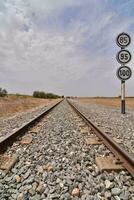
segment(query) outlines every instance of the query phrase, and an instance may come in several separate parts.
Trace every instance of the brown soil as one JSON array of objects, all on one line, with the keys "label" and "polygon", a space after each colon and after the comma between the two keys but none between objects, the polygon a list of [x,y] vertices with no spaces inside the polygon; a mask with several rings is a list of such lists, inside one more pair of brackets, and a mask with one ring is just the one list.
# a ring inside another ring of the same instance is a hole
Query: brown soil
[{"label": "brown soil", "polygon": [[51,104],[57,101],[58,100],[41,99],[34,98],[27,96],[19,96],[11,95],[7,97],[0,97],[0,117],[3,116],[11,115],[17,113],[17,112],[21,112],[26,111],[31,109],[42,105],[46,106]]},{"label": "brown soil", "polygon": [[[121,101],[121,99],[119,98],[79,98],[79,100],[81,103],[88,104],[95,104],[107,106],[116,107],[120,107]],[[133,108],[134,108],[134,98],[126,98],[126,107]]]}]

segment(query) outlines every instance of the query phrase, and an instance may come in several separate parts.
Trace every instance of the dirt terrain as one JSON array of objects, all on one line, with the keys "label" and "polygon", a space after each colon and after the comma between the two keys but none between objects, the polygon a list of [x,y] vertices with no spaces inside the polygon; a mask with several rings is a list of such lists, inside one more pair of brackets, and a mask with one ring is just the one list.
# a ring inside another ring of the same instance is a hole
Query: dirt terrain
[{"label": "dirt terrain", "polygon": [[17,113],[17,112],[21,112],[26,111],[31,109],[42,105],[46,105],[46,106],[58,100],[39,99],[28,96],[22,96],[10,95],[7,97],[0,97],[0,117],[5,116],[11,115]]},{"label": "dirt terrain", "polygon": [[[120,98],[88,98],[84,97],[86,98],[81,98],[77,99],[82,103],[87,104],[94,104],[107,106],[114,107],[120,107],[120,102],[121,102]],[[134,108],[134,98],[126,98],[126,107],[133,108]]]}]

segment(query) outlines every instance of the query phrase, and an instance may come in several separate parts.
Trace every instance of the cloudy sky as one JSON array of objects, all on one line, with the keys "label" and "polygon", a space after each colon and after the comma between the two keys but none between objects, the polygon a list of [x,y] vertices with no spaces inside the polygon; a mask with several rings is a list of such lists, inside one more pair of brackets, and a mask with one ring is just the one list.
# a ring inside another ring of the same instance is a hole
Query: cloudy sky
[{"label": "cloudy sky", "polygon": [[[47,92],[52,92],[67,95],[92,96],[116,96],[120,94],[120,82],[116,76],[116,69],[120,66],[115,59],[116,55],[120,48],[116,45],[115,40],[116,36],[121,32],[126,32],[130,34],[132,38],[132,43],[128,48],[133,55],[134,49],[134,0],[0,0],[0,86],[13,93],[25,93],[32,94],[33,90],[43,90]],[[134,76],[126,82],[127,95],[134,95]],[[127,65],[134,69],[134,64],[133,60]]]}]

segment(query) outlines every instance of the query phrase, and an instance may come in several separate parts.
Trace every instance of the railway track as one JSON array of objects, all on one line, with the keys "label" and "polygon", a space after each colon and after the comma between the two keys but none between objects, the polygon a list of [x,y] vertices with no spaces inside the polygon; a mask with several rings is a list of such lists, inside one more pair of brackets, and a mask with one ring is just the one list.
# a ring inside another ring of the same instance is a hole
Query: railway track
[{"label": "railway track", "polygon": [[[17,199],[18,196],[27,199],[70,199],[78,197],[77,199],[111,199],[119,195],[127,195],[126,191],[129,191],[128,199],[132,199],[133,181],[132,177],[134,174],[133,167],[134,159],[131,157],[115,143],[111,142],[112,140],[103,133],[96,127],[69,101],[64,100],[62,103],[59,102],[43,113],[39,116],[35,118],[12,134],[3,138],[0,142],[0,153],[5,152],[7,156],[17,155],[19,161],[14,166],[8,173],[0,172],[2,178],[0,178],[0,193],[4,196],[0,199],[4,200],[8,197],[11,199]],[[118,159],[117,165],[122,165],[130,172],[132,176],[122,168],[117,172],[112,169],[109,172],[104,168],[101,172],[97,166],[95,158],[99,155],[110,155],[110,150]],[[29,135],[29,131],[33,138],[28,142],[21,143],[21,137],[24,134]],[[101,139],[96,141],[96,145],[89,144],[87,140],[95,134]],[[14,188],[16,188],[14,192],[10,192],[11,186],[15,184]],[[128,182],[125,189],[123,187],[124,181]],[[5,185],[5,189],[1,189],[1,183]],[[119,185],[116,176],[121,181]],[[9,180],[9,186],[7,186],[7,180]],[[34,185],[38,185],[36,190]],[[106,147],[110,148],[109,152]],[[35,188],[35,194],[33,191]]]},{"label": "railway track", "polygon": [[122,164],[131,174],[134,178],[134,157],[132,155],[128,154],[128,152],[126,151],[118,144],[109,136],[104,132],[96,126],[93,123],[93,122],[86,117],[74,104],[69,101],[68,102],[70,105],[78,114],[86,123],[89,127],[91,127],[94,132],[107,147],[116,157],[118,159],[118,163]]},{"label": "railway track", "polygon": [[29,127],[34,125],[37,122],[43,117],[47,114],[61,102],[62,100],[53,105],[45,111],[40,114],[39,115],[35,117],[24,125],[13,132],[9,134],[8,134],[0,139],[0,153],[4,153],[2,152],[5,151],[9,145],[10,146],[14,142],[16,138],[22,135],[27,131]]}]

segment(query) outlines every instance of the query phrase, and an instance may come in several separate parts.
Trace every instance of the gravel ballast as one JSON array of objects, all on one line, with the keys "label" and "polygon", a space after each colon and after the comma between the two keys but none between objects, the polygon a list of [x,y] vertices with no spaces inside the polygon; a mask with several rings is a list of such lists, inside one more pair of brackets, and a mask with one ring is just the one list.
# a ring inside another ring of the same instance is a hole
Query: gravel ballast
[{"label": "gravel ballast", "polygon": [[3,136],[7,135],[16,129],[27,123],[29,121],[40,114],[44,111],[45,111],[54,104],[56,103],[52,103],[49,105],[45,106],[45,105],[34,108],[26,112],[21,112],[9,117],[0,117],[0,140]]},{"label": "gravel ballast", "polygon": [[10,200],[53,200],[67,200],[71,199],[78,200],[90,200],[109,199],[114,200],[118,199],[127,200],[134,200],[134,181],[128,172],[123,170],[119,172],[99,172],[98,168],[95,163],[95,156],[100,155],[108,155],[109,151],[103,145],[87,145],[85,141],[89,136],[88,134],[82,134],[78,125],[78,121],[80,120],[66,101],[64,101],[59,105],[40,122],[37,126],[41,127],[39,133],[32,133],[33,141],[27,145],[21,145],[17,142],[7,150],[6,154],[13,156],[14,155],[18,157],[18,161],[8,174],[5,176],[4,172],[0,170],[0,199],[3,200],[9,199]]},{"label": "gravel ballast", "polygon": [[125,115],[123,115],[121,114],[119,109],[115,108],[113,108],[101,105],[93,104],[84,104],[79,101],[74,101],[73,99],[72,103],[78,107],[88,118],[89,119],[99,127],[104,129],[104,130],[107,134],[115,139],[115,141],[119,142],[122,147],[126,149],[129,153],[134,155],[134,110],[131,110],[127,109],[127,111]]}]

